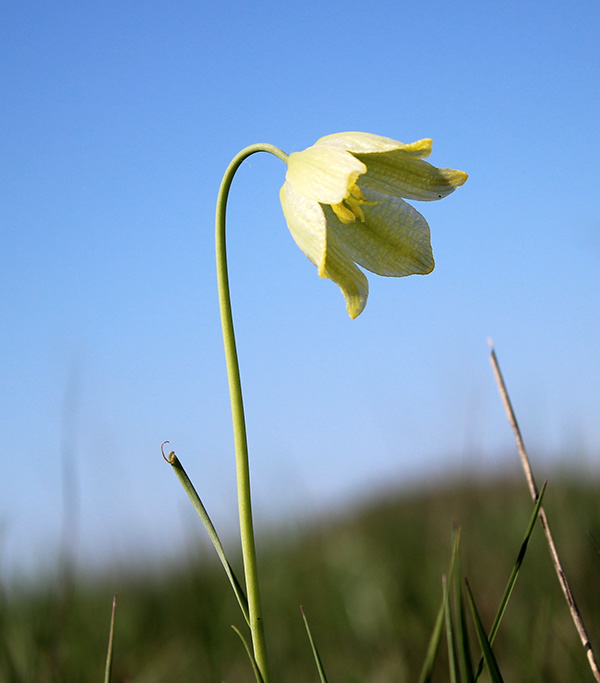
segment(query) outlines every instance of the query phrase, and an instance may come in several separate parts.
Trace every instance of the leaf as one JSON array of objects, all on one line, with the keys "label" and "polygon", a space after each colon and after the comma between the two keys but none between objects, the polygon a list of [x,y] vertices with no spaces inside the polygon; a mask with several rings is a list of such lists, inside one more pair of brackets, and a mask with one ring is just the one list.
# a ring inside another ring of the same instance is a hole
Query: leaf
[{"label": "leaf", "polygon": [[301,608],[301,612],[313,654],[318,671],[320,677],[321,683],[327,683],[326,675],[323,667],[321,658],[319,654],[308,623],[306,616],[302,607]]},{"label": "leaf", "polygon": [[477,636],[482,650],[484,662],[487,665],[492,683],[503,683],[503,679],[500,672],[497,662],[486,634],[485,629],[481,621],[468,581],[465,579],[466,588]]}]

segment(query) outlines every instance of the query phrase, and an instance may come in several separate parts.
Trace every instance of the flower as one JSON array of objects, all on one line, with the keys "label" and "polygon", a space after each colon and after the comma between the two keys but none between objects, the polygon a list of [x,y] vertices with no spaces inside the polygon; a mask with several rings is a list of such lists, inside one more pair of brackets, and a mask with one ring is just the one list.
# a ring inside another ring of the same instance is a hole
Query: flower
[{"label": "flower", "polygon": [[358,266],[382,276],[401,276],[430,273],[434,267],[429,227],[424,217],[403,199],[427,201],[440,199],[448,195],[465,182],[468,176],[464,172],[447,168],[439,169],[422,160],[431,154],[432,140],[424,139],[408,144],[368,133],[346,132],[323,137],[306,150],[289,155],[285,182],[280,191],[280,199],[288,227],[296,243],[317,268],[320,276],[334,281],[342,289],[349,315],[354,319],[364,310],[368,295],[368,280]]}]

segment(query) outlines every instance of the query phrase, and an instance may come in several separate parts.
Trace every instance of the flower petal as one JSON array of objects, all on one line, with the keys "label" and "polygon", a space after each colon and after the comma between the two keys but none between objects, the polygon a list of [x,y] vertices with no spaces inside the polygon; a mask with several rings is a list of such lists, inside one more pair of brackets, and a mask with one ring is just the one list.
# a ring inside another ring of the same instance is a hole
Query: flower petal
[{"label": "flower petal", "polygon": [[280,191],[280,199],[284,215],[291,234],[296,243],[301,250],[317,268],[320,268],[325,259],[326,245],[326,225],[322,209],[319,203],[304,196],[295,190],[290,183],[285,182]]},{"label": "flower petal", "polygon": [[426,274],[432,271],[435,265],[431,248],[429,227],[423,216],[401,198],[378,193],[366,186],[366,176],[361,185],[372,199],[378,202],[373,206],[364,206],[365,220],[343,225],[328,207],[324,207],[328,232],[328,243],[332,235],[337,241],[343,241],[344,247],[349,257],[359,265],[379,275],[400,277],[415,274]]},{"label": "flower petal", "polygon": [[426,201],[438,200],[450,194],[467,180],[468,175],[462,171],[444,168],[440,169],[420,159],[415,158],[400,150],[382,154],[357,154],[357,158],[364,162],[367,166],[369,179],[378,184],[381,191],[388,194],[405,198]]},{"label": "flower petal", "polygon": [[293,186],[298,193],[324,204],[336,204],[342,202],[360,174],[364,174],[367,170],[366,165],[347,151],[333,147],[323,146],[312,146],[300,152],[290,154],[288,160],[288,168],[286,174],[286,181]]},{"label": "flower petal", "polygon": [[341,289],[346,301],[347,312],[353,318],[357,317],[365,307],[368,296],[368,282],[365,276],[346,253],[345,247],[328,230],[323,209],[320,204],[299,194],[290,183],[285,182],[280,191],[280,199],[288,227],[293,238],[298,246],[317,268],[320,276],[334,281]]},{"label": "flower petal", "polygon": [[[369,289],[368,281],[365,275],[355,264],[348,252],[346,242],[339,239],[328,224],[327,233],[327,246],[325,262],[319,270],[319,275],[333,280],[340,288],[345,298],[347,311],[351,318],[356,318],[365,308],[367,301]],[[342,225],[337,216],[335,220]]]},{"label": "flower petal", "polygon": [[328,146],[346,150],[354,154],[388,153],[392,151],[401,150],[406,154],[419,158],[424,158],[430,155],[432,147],[432,139],[424,139],[408,144],[397,141],[393,139],[368,133],[354,132],[344,132],[321,137],[314,146]]}]

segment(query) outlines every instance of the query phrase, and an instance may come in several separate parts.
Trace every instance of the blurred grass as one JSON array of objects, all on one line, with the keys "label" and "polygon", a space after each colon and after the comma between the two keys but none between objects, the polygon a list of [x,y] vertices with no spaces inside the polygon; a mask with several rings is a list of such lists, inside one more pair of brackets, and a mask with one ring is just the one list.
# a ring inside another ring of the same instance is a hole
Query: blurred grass
[{"label": "blurred grass", "polygon": [[[462,527],[461,561],[486,628],[490,627],[533,509],[524,481],[467,482],[450,482],[447,487],[380,498],[333,520],[298,529],[273,531],[258,541],[265,620],[273,678],[284,683],[319,681],[300,610],[302,604],[330,681],[381,683],[417,680],[442,597],[441,576],[448,571],[454,522]],[[245,626],[223,570],[212,556],[193,559],[187,558],[179,565],[95,577],[77,576],[66,589],[50,582],[33,588],[3,587],[0,597],[0,681],[11,682],[99,681],[103,678],[113,593],[118,594],[112,681],[148,683],[171,681],[251,681],[252,675],[245,652],[230,625]],[[535,530],[516,586],[493,647],[505,680],[552,683],[593,680],[553,570],[541,529]],[[589,534],[600,540],[600,484],[592,480],[551,477],[544,503],[566,572],[597,652],[600,645],[600,554]],[[433,680],[444,681],[449,679],[443,651]],[[232,562],[241,576],[237,560]]]}]

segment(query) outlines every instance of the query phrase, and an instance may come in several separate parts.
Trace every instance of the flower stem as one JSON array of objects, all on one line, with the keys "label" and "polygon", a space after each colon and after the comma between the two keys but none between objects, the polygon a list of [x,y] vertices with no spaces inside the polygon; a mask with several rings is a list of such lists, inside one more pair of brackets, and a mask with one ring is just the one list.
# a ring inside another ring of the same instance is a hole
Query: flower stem
[{"label": "flower stem", "polygon": [[239,365],[235,339],[230,294],[226,250],[225,225],[227,199],[233,178],[241,163],[248,157],[257,152],[268,152],[285,162],[288,156],[279,149],[271,145],[262,143],[247,147],[236,155],[229,165],[222,179],[217,201],[215,224],[215,238],[219,302],[231,404],[236,464],[238,504],[242,553],[248,603],[252,644],[256,661],[264,683],[269,682],[267,655],[260,597],[251,502],[249,461]]}]

